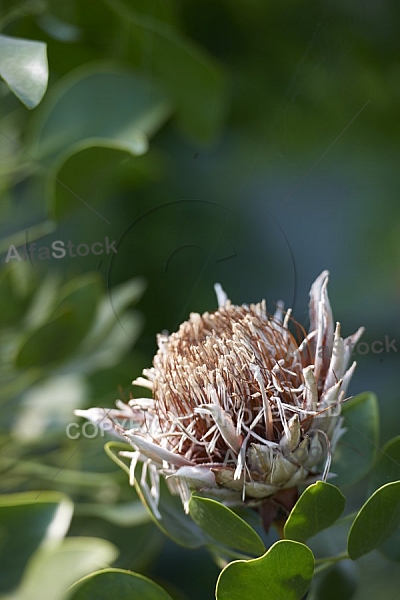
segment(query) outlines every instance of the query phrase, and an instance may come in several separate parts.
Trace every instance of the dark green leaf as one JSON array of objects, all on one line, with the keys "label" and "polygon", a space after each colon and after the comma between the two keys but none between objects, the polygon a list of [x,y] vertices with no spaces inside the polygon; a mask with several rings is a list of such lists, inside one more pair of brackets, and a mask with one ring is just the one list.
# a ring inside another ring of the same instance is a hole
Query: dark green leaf
[{"label": "dark green leaf", "polygon": [[29,558],[39,546],[52,544],[63,537],[67,531],[72,514],[72,504],[67,497],[62,494],[54,492],[29,492],[18,494],[0,496],[0,592],[7,592],[18,584]]},{"label": "dark green leaf", "polygon": [[48,77],[48,68],[46,52],[46,44],[42,42],[23,39],[0,35],[0,74],[11,90],[23,103],[27,108],[32,109],[38,105],[44,96],[47,87]]},{"label": "dark green leaf", "polygon": [[91,574],[76,583],[71,590],[72,594],[69,600],[109,600],[113,598],[118,598],[118,600],[135,600],[136,598],[142,600],[172,600],[170,596],[159,586],[155,583],[142,575],[118,569],[105,569]]},{"label": "dark green leaf", "polygon": [[380,546],[385,540],[391,536],[400,524],[400,481],[396,481],[385,485],[380,488],[371,496],[360,510],[355,519],[351,527],[348,538],[348,554],[353,560],[357,559]]},{"label": "dark green leaf", "polygon": [[245,561],[241,560],[232,562],[222,570],[217,583],[216,594],[217,600],[241,600],[245,599],[270,600],[300,600],[309,588],[314,573],[314,558],[310,548],[298,542],[286,540],[282,540],[275,543],[261,558]]},{"label": "dark green leaf", "polygon": [[255,531],[241,518],[228,508],[215,500],[193,496],[189,503],[189,513],[193,519],[212,540],[229,548],[235,549],[248,554],[259,555],[265,552],[265,547],[261,539]]},{"label": "dark green leaf", "polygon": [[377,452],[379,431],[379,408],[376,396],[370,392],[365,392],[344,403],[342,407],[343,427],[347,429],[337,446],[332,463],[332,471],[339,476],[335,479],[335,485],[341,486],[356,482],[367,474],[373,463]]},{"label": "dark green leaf", "polygon": [[339,518],[343,511],[345,506],[345,498],[338,488],[328,483],[322,481],[318,481],[307,488],[300,497],[290,514],[286,522],[284,529],[284,534],[286,538],[303,542],[334,523]]}]

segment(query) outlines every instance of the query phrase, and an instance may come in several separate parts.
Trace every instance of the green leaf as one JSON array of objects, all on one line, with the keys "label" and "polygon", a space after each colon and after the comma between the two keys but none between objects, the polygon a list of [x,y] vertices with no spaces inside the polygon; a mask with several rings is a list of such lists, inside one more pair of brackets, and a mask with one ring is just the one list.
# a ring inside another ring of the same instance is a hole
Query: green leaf
[{"label": "green leaf", "polygon": [[387,442],[383,448],[379,451],[378,458],[371,473],[370,478],[369,492],[370,494],[383,485],[392,481],[400,480],[400,435]]},{"label": "green leaf", "polygon": [[[54,176],[48,179],[48,201],[53,219],[60,220],[68,216],[83,206],[89,207],[95,212],[95,207],[115,195],[116,189],[121,180],[121,173],[124,168],[130,168],[131,174],[135,172],[135,161],[139,161],[138,157],[132,158],[130,148],[121,142],[110,141],[98,138],[93,138],[74,145],[61,154],[54,167]],[[141,156],[140,161],[145,158]]]},{"label": "green leaf", "polygon": [[[135,473],[135,488],[138,495],[143,504],[147,509],[153,521],[161,530],[166,535],[178,544],[190,548],[197,548],[206,544],[207,539],[204,533],[196,524],[189,515],[185,514],[182,503],[179,497],[171,494],[163,478],[160,476],[160,496],[158,506],[158,516],[151,502],[149,502],[148,495],[141,484],[140,480],[141,476],[141,465],[138,463]],[[124,460],[116,454],[117,450],[133,451],[131,446],[120,442],[110,442],[105,445],[105,450],[109,457],[129,475],[129,460],[125,458]]]},{"label": "green leaf", "polygon": [[160,479],[160,497],[158,505],[158,511],[162,518],[158,518],[153,508],[149,502],[140,482],[140,471],[138,468],[138,473],[135,482],[135,488],[142,502],[148,509],[154,521],[164,534],[171,538],[175,543],[188,548],[197,548],[206,544],[207,539],[201,528],[195,523],[189,515],[185,514],[180,496],[172,495],[162,477]]},{"label": "green leaf", "polygon": [[349,532],[348,539],[348,554],[353,560],[357,559],[380,546],[385,540],[391,536],[400,524],[400,481],[396,481],[385,485],[378,489],[367,501],[360,510],[355,519]]},{"label": "green leaf", "polygon": [[3,328],[11,327],[15,325],[22,319],[31,299],[30,296],[19,293],[15,280],[15,273],[13,269],[9,267],[3,270],[0,274],[0,327]]},{"label": "green leaf", "polygon": [[322,481],[319,481],[306,488],[293,508],[285,524],[284,531],[285,538],[303,542],[324,529],[331,526],[341,515],[345,507],[345,498],[338,488],[333,485]]},{"label": "green leaf", "polygon": [[17,600],[43,600],[47,598],[54,600],[65,600],[65,594],[68,588],[80,578],[95,570],[105,567],[116,558],[118,553],[116,547],[105,539],[81,537],[77,538],[67,538],[53,550],[41,549],[35,553],[29,563],[20,586],[17,591]]},{"label": "green leaf", "polygon": [[48,67],[46,51],[46,43],[0,35],[0,74],[11,90],[21,101],[29,109],[33,109],[40,103],[46,91],[48,79]]},{"label": "green leaf", "polygon": [[129,24],[129,33],[135,43],[143,53],[147,51],[149,42],[151,46],[152,71],[174,101],[177,108],[177,117],[183,129],[191,136],[203,142],[213,141],[221,126],[226,108],[227,88],[225,75],[220,65],[207,52],[167,23],[133,9],[119,0],[106,0],[107,4],[125,21]]},{"label": "green leaf", "polygon": [[74,316],[74,327],[77,333],[77,342],[81,340],[86,334],[90,328],[96,313],[96,309],[101,297],[102,287],[102,281],[100,275],[96,272],[92,272],[77,277],[67,282],[60,292],[59,302],[54,308],[56,314],[59,310],[72,309]]},{"label": "green leaf", "polygon": [[190,515],[197,524],[212,540],[229,548],[235,549],[248,554],[259,555],[265,552],[265,546],[258,534],[246,522],[227,507],[216,501],[211,499],[201,497],[193,495],[189,503],[189,511]]},{"label": "green leaf", "polygon": [[316,596],[318,599],[329,600],[351,600],[355,594],[357,586],[357,579],[354,571],[355,565],[349,561],[345,563],[339,563],[334,565],[320,575],[316,587]]},{"label": "green leaf", "polygon": [[301,600],[309,587],[314,573],[314,558],[310,548],[298,542],[286,540],[282,540],[275,543],[262,557],[246,561],[241,560],[232,562],[225,567],[218,578],[216,593],[217,600],[240,600],[253,598],[259,600]]},{"label": "green leaf", "polygon": [[118,600],[133,600],[137,598],[141,600],[172,600],[170,596],[159,586],[155,583],[142,575],[119,569],[106,569],[91,574],[77,582],[71,589],[72,593],[68,600],[109,600],[112,598],[118,598]]},{"label": "green leaf", "polygon": [[7,592],[18,584],[30,556],[41,546],[48,546],[53,547],[58,540],[62,539],[68,528],[72,514],[72,503],[67,497],[60,493],[54,492],[28,492],[17,494],[0,496],[0,593]]},{"label": "green leaf", "polygon": [[138,301],[142,295],[145,288],[144,280],[140,278],[135,278],[113,287],[109,289],[109,295],[100,302],[97,315],[92,328],[85,341],[85,349],[89,349],[94,350],[104,339],[109,334],[124,312],[130,305]]},{"label": "green leaf", "polygon": [[353,483],[363,478],[370,470],[377,452],[379,432],[379,408],[376,396],[370,392],[365,392],[342,404],[343,427],[347,430],[338,443],[332,462],[332,471],[338,475],[334,483],[339,487]]},{"label": "green leaf", "polygon": [[49,320],[28,334],[23,339],[16,357],[16,365],[23,368],[35,366],[44,366],[66,358],[79,346],[89,329],[96,313],[96,308],[101,296],[101,280],[98,273],[91,273],[78,277],[67,283],[62,290],[58,302]]},{"label": "green leaf", "polygon": [[[98,140],[103,144],[106,140],[133,155],[141,154],[147,150],[147,138],[153,135],[165,121],[170,113],[170,105],[166,97],[156,85],[131,71],[125,70],[110,62],[99,62],[83,66],[71,72],[53,87],[37,118],[33,121],[28,137],[36,160],[51,162],[58,156],[66,151],[71,154],[71,146],[87,140]],[[107,115],[105,119],[105,108]]]},{"label": "green leaf", "polygon": [[65,309],[58,316],[53,318],[30,334],[26,336],[21,345],[16,356],[15,363],[18,368],[24,368],[42,366],[46,366],[66,358],[71,353],[75,346],[75,340],[71,339],[71,331],[73,331],[74,321],[74,315],[72,310]]},{"label": "green leaf", "polygon": [[[378,459],[372,471],[369,481],[369,494],[371,494],[380,487],[389,482],[400,480],[400,435],[390,440],[389,440],[380,452]],[[400,529],[398,529],[377,549],[388,559],[400,562]]]}]

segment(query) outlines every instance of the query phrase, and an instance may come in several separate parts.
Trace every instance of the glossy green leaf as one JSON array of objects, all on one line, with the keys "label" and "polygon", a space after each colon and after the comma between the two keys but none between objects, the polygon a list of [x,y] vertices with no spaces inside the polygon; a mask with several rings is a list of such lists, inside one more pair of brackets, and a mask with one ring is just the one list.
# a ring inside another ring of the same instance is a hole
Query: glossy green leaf
[{"label": "glossy green leaf", "polygon": [[54,600],[65,600],[67,590],[76,581],[96,569],[103,568],[116,559],[118,553],[116,547],[108,541],[98,538],[90,538],[80,537],[78,538],[66,538],[63,542],[53,549],[41,549],[37,551],[29,562],[17,592],[17,600],[43,600],[47,598]]},{"label": "glossy green leaf", "polygon": [[336,474],[335,484],[339,487],[353,483],[364,477],[372,467],[377,452],[379,433],[379,408],[376,396],[370,392],[365,392],[353,398],[342,405],[343,426],[346,430],[345,434],[341,437],[335,450],[331,471]]},{"label": "glossy green leaf", "polygon": [[338,488],[333,485],[322,481],[319,481],[306,488],[293,508],[285,524],[284,531],[285,538],[303,542],[324,529],[331,526],[341,515],[345,507],[345,498]]},{"label": "glossy green leaf", "polygon": [[208,142],[213,139],[220,130],[226,108],[226,78],[221,66],[206,51],[168,24],[150,15],[143,14],[119,0],[107,0],[107,4],[123,19],[129,23],[129,32],[135,45],[145,52],[151,40],[152,71],[173,100],[177,108],[177,117],[182,127],[188,134],[201,141]]},{"label": "glossy green leaf", "polygon": [[309,587],[313,576],[314,568],[314,558],[310,548],[298,542],[286,540],[282,540],[275,543],[262,557],[246,561],[242,560],[232,562],[225,567],[221,573],[217,582],[216,595],[217,600],[240,600],[253,598],[259,600],[301,600]]},{"label": "glossy green leaf", "polygon": [[400,524],[400,481],[396,481],[385,485],[378,489],[367,501],[363,506],[357,515],[351,527],[348,537],[348,553],[351,559],[355,560],[375,549],[391,536]]},{"label": "glossy green leaf", "polygon": [[355,571],[355,565],[349,561],[338,563],[333,565],[329,569],[325,571],[318,577],[318,581],[316,585],[316,598],[319,600],[351,600],[355,594],[357,586],[357,579]]},{"label": "glossy green leaf", "polygon": [[[380,487],[389,482],[400,480],[400,435],[387,442],[383,448],[378,453],[378,458],[369,479],[369,494],[371,494]],[[379,552],[389,559],[400,563],[400,529],[396,529],[393,533],[383,544],[378,547]]]},{"label": "glossy green leaf", "polygon": [[0,496],[0,592],[7,592],[18,584],[30,556],[41,546],[53,547],[58,540],[62,539],[68,528],[72,514],[72,504],[68,498],[62,494],[55,492],[28,492],[17,494]]},{"label": "glossy green leaf", "polygon": [[157,584],[142,575],[119,569],[106,569],[91,574],[76,583],[72,588],[69,600],[109,600],[112,598],[118,598],[118,600],[133,600],[137,598],[141,600],[172,600],[170,596]]},{"label": "glossy green leaf", "polygon": [[165,95],[154,84],[131,71],[124,70],[113,64],[99,62],[81,67],[70,73],[54,86],[37,119],[33,121],[29,138],[36,160],[52,161],[71,146],[90,139],[106,140],[122,147],[131,154],[136,155],[141,154],[147,150],[147,138],[154,134],[170,114],[170,105]]},{"label": "glossy green leaf", "polygon": [[0,35],[0,74],[11,90],[21,101],[27,108],[32,109],[38,105],[44,96],[47,87],[48,77],[48,68],[46,50],[46,44],[42,42],[23,39]]},{"label": "glossy green leaf", "polygon": [[189,511],[190,515],[200,528],[214,541],[225,546],[248,554],[259,555],[265,553],[265,546],[258,534],[241,518],[237,515],[229,508],[214,500],[197,496],[192,496],[189,505]]}]

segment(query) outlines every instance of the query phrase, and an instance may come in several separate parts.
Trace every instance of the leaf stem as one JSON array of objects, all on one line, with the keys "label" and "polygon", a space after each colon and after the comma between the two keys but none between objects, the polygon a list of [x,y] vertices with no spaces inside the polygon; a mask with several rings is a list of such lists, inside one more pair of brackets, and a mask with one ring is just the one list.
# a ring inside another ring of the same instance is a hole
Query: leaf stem
[{"label": "leaf stem", "polygon": [[314,573],[315,574],[319,573],[328,568],[334,564],[343,560],[350,559],[346,550],[340,554],[336,556],[326,557],[315,560],[316,567]]}]

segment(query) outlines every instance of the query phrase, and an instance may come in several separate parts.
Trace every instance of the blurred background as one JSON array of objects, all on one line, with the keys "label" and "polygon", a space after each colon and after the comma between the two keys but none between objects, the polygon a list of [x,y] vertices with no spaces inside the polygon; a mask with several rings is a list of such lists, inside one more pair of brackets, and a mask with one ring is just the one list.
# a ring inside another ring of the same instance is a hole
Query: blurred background
[{"label": "blurred background", "polygon": [[[355,350],[358,367],[349,394],[372,390],[378,395],[381,415],[380,445],[397,434],[400,420],[398,381],[400,342],[400,213],[399,192],[400,118],[400,48],[398,42],[398,6],[394,1],[368,2],[324,1],[271,3],[260,0],[184,0],[125,0],[17,1],[0,1],[2,35],[46,42],[50,83],[41,103],[30,111],[0,81],[1,305],[0,315],[1,493],[47,489],[63,490],[76,501],[70,535],[92,535],[113,541],[121,551],[116,565],[146,573],[181,598],[212,598],[218,570],[203,550],[186,551],[168,541],[144,516],[126,508],[136,495],[103,451],[104,438],[81,436],[81,422],[72,415],[75,407],[112,406],[116,398],[130,398],[132,379],[151,363],[158,331],[174,331],[190,313],[216,309],[214,282],[220,282],[234,303],[250,303],[265,298],[270,313],[281,298],[299,322],[308,328],[308,294],[311,283],[324,268],[331,272],[329,292],[335,320],[340,320],[345,337],[365,325],[364,344]],[[355,598],[397,598],[400,581],[393,564],[374,553],[356,564],[360,584]],[[348,490],[350,508],[364,499],[367,486],[358,484]],[[76,421],[76,439],[69,438],[65,428]],[[65,254],[52,248],[55,241],[64,241]],[[32,257],[28,247],[37,243]]]}]

